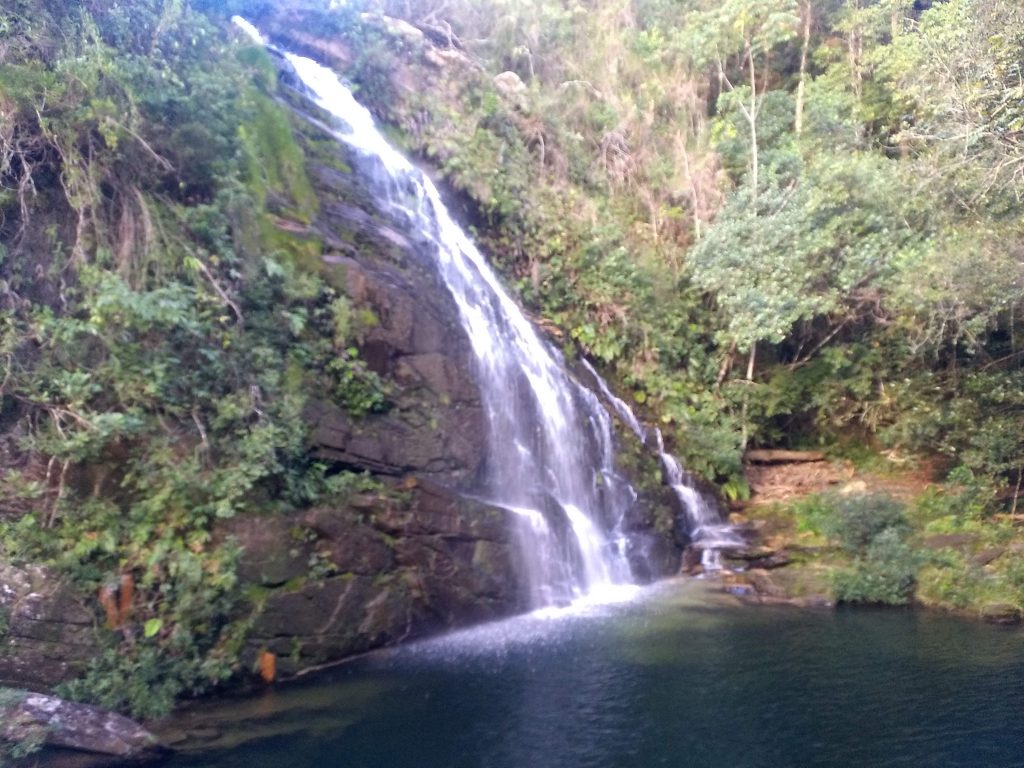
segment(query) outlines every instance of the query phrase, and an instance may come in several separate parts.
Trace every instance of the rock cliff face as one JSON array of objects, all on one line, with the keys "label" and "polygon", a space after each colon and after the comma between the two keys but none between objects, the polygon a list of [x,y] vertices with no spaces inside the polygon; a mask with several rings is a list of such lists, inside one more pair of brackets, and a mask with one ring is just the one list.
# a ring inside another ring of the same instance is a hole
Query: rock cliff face
[{"label": "rock cliff face", "polygon": [[220,534],[233,536],[244,546],[239,576],[259,588],[258,609],[248,637],[245,660],[254,663],[261,653],[275,654],[277,674],[286,677],[307,668],[449,627],[498,617],[513,612],[519,604],[511,555],[506,512],[459,496],[432,482],[417,483],[388,501],[379,496],[355,498],[348,509],[313,508],[291,518],[236,518],[227,523]]},{"label": "rock cliff face", "polygon": [[[285,93],[298,115],[297,128],[309,161],[307,171],[320,204],[318,218],[307,227],[295,222],[282,222],[291,233],[309,238],[321,246],[319,269],[350,299],[359,357],[390,386],[388,412],[354,420],[326,398],[309,403],[306,416],[314,427],[313,441],[321,457],[339,464],[395,477],[410,473],[436,479],[447,485],[470,486],[483,455],[485,441],[479,391],[473,378],[471,351],[454,303],[430,262],[434,254],[380,218],[359,180],[358,161],[323,128],[315,109],[287,89]],[[285,69],[281,81],[290,80]]]},{"label": "rock cliff face", "polygon": [[[305,409],[314,453],[334,467],[367,471],[384,483],[386,492],[354,497],[346,508],[314,508],[287,518],[241,518],[227,522],[220,535],[235,537],[243,547],[240,577],[262,589],[247,644],[248,660],[268,651],[277,658],[276,671],[283,675],[429,632],[512,613],[520,604],[506,512],[468,498],[486,447],[479,393],[472,376],[471,353],[454,304],[429,262],[431,254],[380,219],[360,187],[353,159],[310,116],[298,118],[298,128],[311,162],[307,170],[320,202],[320,215],[309,225],[282,220],[284,229],[321,244],[320,269],[350,300],[360,359],[389,386],[387,413],[354,417],[325,397],[311,400]],[[296,110],[310,109],[297,100]]]},{"label": "rock cliff face", "polygon": [[46,688],[77,674],[98,651],[94,630],[95,614],[89,608],[87,599],[48,569],[32,566],[20,568],[0,563],[0,686]]},{"label": "rock cliff face", "polygon": [[[356,158],[348,157],[309,105],[285,87],[281,94],[296,110],[295,129],[308,159],[307,171],[319,201],[319,213],[311,223],[299,222],[282,206],[276,219],[281,235],[307,243],[308,265],[348,297],[359,358],[388,385],[388,411],[355,418],[324,393],[310,398],[303,413],[311,429],[311,449],[329,468],[364,471],[379,483],[373,492],[355,493],[337,507],[317,507],[289,515],[246,515],[222,522],[214,533],[217,540],[235,539],[241,546],[239,575],[246,598],[238,613],[250,623],[242,654],[243,669],[254,669],[271,653],[278,678],[381,646],[455,626],[507,615],[523,608],[507,511],[473,500],[473,487],[486,450],[481,398],[472,374],[471,352],[453,301],[430,265],[433,254],[382,219],[360,186]],[[94,597],[76,594],[46,571],[0,569],[0,618],[7,616],[7,632],[0,631],[0,682],[42,690],[75,675],[96,651],[97,606]],[[680,550],[671,540],[671,520],[664,520],[661,489],[642,491],[629,527],[634,538],[633,569],[646,580],[677,570]],[[654,475],[657,467],[636,464],[637,474]],[[329,46],[319,54],[346,52]]]}]

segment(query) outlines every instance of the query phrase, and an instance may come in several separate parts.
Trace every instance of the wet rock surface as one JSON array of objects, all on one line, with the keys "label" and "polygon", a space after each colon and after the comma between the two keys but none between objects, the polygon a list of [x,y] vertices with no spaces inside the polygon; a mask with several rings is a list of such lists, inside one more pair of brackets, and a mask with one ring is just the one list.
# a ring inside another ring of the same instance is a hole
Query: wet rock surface
[{"label": "wet rock surface", "polygon": [[49,569],[37,566],[17,567],[0,562],[0,684],[31,688],[44,689],[75,676],[98,651],[94,629],[95,617],[89,606],[88,599]]},{"label": "wet rock surface", "polygon": [[[155,737],[139,724],[123,716],[92,706],[70,702],[48,695],[0,688],[0,737],[13,742],[35,741],[45,746],[88,753],[75,761],[69,756],[65,756],[64,763],[75,762],[79,764],[106,765],[127,760],[138,760],[156,757],[164,750]],[[105,761],[97,756],[105,756]]]},{"label": "wet rock surface", "polygon": [[[520,607],[513,561],[508,512],[464,497],[440,485],[424,481],[404,488],[400,498],[358,496],[343,508],[321,507],[305,511],[291,520],[290,535],[307,562],[306,575],[264,592],[247,643],[246,659],[253,663],[262,651],[276,655],[279,676],[288,677],[309,668],[438,630],[507,615]],[[260,575],[253,562],[266,562],[259,533],[252,548],[244,536],[249,526],[234,529],[243,550],[241,572]]]},{"label": "wet rock surface", "polygon": [[319,217],[308,227],[308,234],[324,244],[321,268],[351,302],[356,348],[369,369],[389,384],[387,413],[354,417],[326,398],[309,402],[304,415],[313,427],[312,439],[319,457],[343,465],[388,475],[415,473],[456,485],[472,479],[484,454],[485,439],[479,391],[474,379],[471,348],[460,323],[455,303],[437,276],[431,249],[397,232],[391,222],[381,219],[361,188],[355,171],[361,161],[314,125],[308,125],[302,135],[309,158],[334,154],[340,159],[310,162],[308,172],[321,205]]}]

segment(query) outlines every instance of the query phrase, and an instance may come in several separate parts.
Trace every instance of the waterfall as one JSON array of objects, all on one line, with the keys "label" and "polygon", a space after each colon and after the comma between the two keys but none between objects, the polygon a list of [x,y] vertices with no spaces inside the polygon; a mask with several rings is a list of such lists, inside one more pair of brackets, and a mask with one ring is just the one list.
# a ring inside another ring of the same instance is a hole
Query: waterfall
[{"label": "waterfall", "polygon": [[[475,357],[475,372],[486,416],[488,447],[479,494],[491,503],[511,510],[518,521],[516,534],[527,601],[531,607],[567,604],[584,597],[602,600],[631,592],[632,579],[622,527],[623,516],[637,496],[615,470],[611,419],[595,395],[577,382],[568,372],[558,352],[542,338],[513,301],[470,239],[451,217],[433,183],[385,140],[370,116],[333,72],[307,58],[283,53],[313,101],[337,119],[334,135],[357,153],[380,211],[433,253],[435,268],[453,299]],[[259,32],[240,19],[235,22],[262,43]]]},{"label": "waterfall", "polygon": [[[684,471],[677,458],[666,451],[661,431],[655,427],[653,434],[665,481],[673,491],[686,518],[686,530],[694,547],[701,550],[701,564],[706,572],[721,570],[721,549],[742,549],[746,544],[731,526],[724,522],[718,509],[696,488],[691,475]],[[593,378],[602,394],[615,412],[637,437],[641,442],[646,443],[650,433],[639,421],[629,406],[612,392],[605,381],[587,361],[583,359],[582,364]]]},{"label": "waterfall", "polygon": [[[486,416],[488,447],[479,493],[484,499],[513,513],[526,602],[533,608],[571,603],[585,597],[598,600],[615,599],[631,593],[632,575],[626,555],[628,543],[623,527],[624,516],[638,498],[632,486],[616,471],[611,417],[597,396],[571,376],[558,352],[543,339],[506,292],[480,252],[452,218],[433,183],[385,139],[366,110],[332,71],[305,57],[281,51],[311,100],[335,118],[334,135],[357,153],[380,212],[432,252],[434,265],[455,303],[475,358],[475,372]],[[706,570],[718,567],[718,548],[742,545],[692,485],[674,457],[664,452],[660,431],[655,431],[664,474],[688,515],[688,534],[702,551]],[[642,443],[649,434],[626,403],[614,395],[592,366],[582,361],[606,402]],[[237,16],[233,21],[260,44],[266,44],[259,31]]]},{"label": "waterfall", "polygon": [[670,486],[687,518],[687,531],[695,548],[701,550],[701,564],[706,572],[722,570],[720,550],[744,548],[745,543],[730,525],[722,521],[720,513],[695,486],[689,473],[685,472],[676,458],[665,450],[662,434],[656,428],[655,438],[666,483]]}]

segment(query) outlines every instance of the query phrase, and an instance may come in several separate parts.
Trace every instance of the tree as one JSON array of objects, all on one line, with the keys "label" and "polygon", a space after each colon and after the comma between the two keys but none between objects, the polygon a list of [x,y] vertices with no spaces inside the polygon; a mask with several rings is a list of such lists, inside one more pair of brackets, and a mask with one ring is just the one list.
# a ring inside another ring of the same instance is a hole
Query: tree
[{"label": "tree", "polygon": [[[951,0],[927,10],[916,24],[897,36],[887,50],[877,52],[878,67],[915,105],[901,136],[921,154],[929,153],[931,166],[957,193],[955,205],[975,212],[979,207],[1019,203],[1024,182],[1024,6],[1008,1]],[[1009,194],[1009,201],[999,199],[1003,194]]]},{"label": "tree", "polygon": [[[735,102],[749,127],[751,204],[756,206],[759,189],[758,118],[768,84],[772,51],[795,36],[799,20],[796,0],[727,0],[711,10],[695,12],[688,16],[684,33],[697,63],[714,67],[721,91],[736,94]],[[734,85],[730,72],[742,72],[747,82]],[[734,69],[730,62],[734,57],[738,60]]]}]

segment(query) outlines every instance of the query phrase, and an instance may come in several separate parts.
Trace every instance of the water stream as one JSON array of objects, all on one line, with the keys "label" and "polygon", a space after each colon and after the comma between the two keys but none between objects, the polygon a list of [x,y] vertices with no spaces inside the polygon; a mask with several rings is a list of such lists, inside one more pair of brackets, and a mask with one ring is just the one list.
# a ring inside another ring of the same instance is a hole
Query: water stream
[{"label": "water stream", "polygon": [[701,563],[705,572],[722,570],[721,553],[723,549],[739,549],[744,547],[744,541],[728,523],[723,521],[721,513],[711,500],[699,491],[694,480],[682,467],[676,458],[665,450],[662,434],[656,428],[655,436],[665,481],[673,491],[687,520],[687,529],[692,542],[691,546],[701,551]]}]

